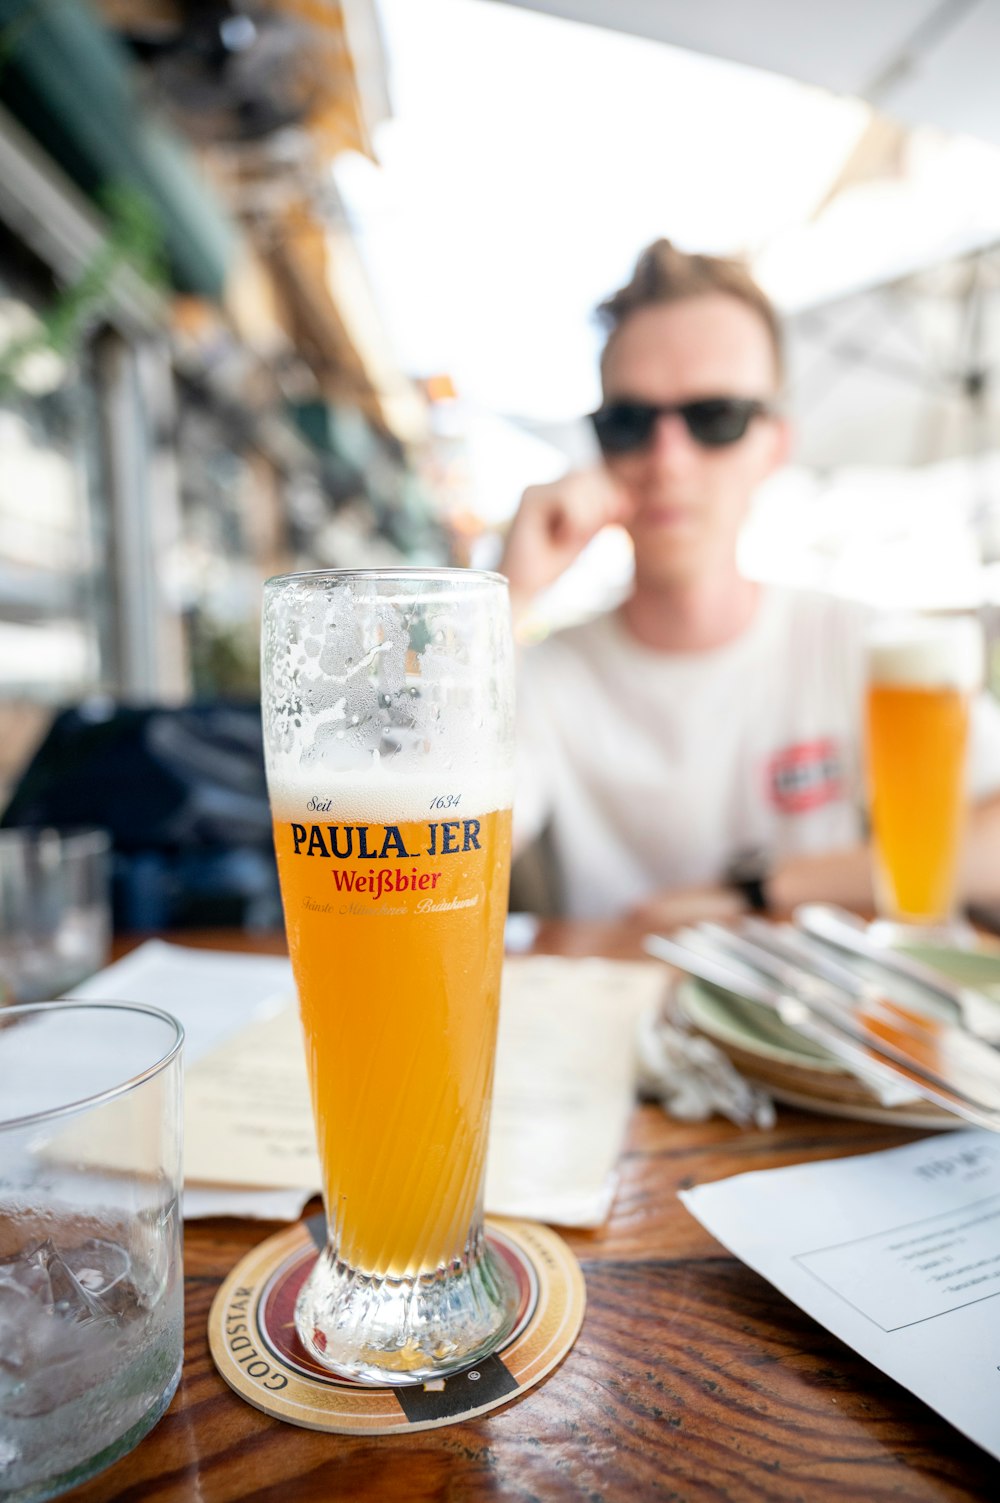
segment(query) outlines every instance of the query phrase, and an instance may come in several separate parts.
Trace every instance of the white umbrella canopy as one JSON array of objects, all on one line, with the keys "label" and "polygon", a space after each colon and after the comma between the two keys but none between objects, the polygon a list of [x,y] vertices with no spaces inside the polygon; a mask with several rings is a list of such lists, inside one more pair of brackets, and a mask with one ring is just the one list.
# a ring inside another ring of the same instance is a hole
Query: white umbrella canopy
[{"label": "white umbrella canopy", "polygon": [[1000,447],[1000,248],[997,244],[917,273],[801,311],[788,319],[788,406],[797,430],[796,460],[813,469],[828,470],[847,464],[919,466],[963,455],[978,456]]},{"label": "white umbrella canopy", "polygon": [[839,93],[859,96],[906,124],[934,123],[948,130],[976,135],[1000,144],[1000,94],[996,87],[996,59],[1000,50],[1000,8],[991,0],[809,0],[752,0],[711,0],[710,4],[692,5],[689,0],[505,0],[510,5],[647,38],[794,78]]}]

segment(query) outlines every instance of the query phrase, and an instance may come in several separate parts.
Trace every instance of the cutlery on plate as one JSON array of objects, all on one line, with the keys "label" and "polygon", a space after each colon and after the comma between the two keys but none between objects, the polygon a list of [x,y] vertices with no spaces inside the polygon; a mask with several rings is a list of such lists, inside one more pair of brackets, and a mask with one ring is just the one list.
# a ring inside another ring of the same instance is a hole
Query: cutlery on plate
[{"label": "cutlery on plate", "polygon": [[829,986],[825,993],[818,977],[811,977],[809,986],[792,989],[781,986],[699,929],[682,930],[672,939],[652,933],[643,939],[646,952],[696,977],[769,1008],[790,1027],[822,1045],[860,1076],[877,1080],[880,1094],[884,1085],[905,1083],[917,1090],[921,1096],[966,1119],[995,1130],[1000,1129],[1000,1089],[991,1089],[992,1083],[946,1059],[935,1061],[942,1068],[928,1069],[924,1049],[911,1050],[912,1038],[888,1027],[881,1032],[876,1021],[855,1010],[853,999]]},{"label": "cutlery on plate", "polygon": [[865,979],[820,952],[819,944],[787,926],[769,926],[759,921],[746,920],[739,935],[714,925],[701,925],[702,932],[782,986],[808,1001],[810,996],[845,1007],[901,1059],[916,1058],[928,1074],[948,1085],[955,1085],[955,1072],[962,1072],[966,1084],[976,1095],[1000,1108],[1000,1055],[989,1045],[960,1026],[930,1016],[890,996],[876,983]]},{"label": "cutlery on plate", "polygon": [[793,914],[796,925],[810,935],[866,961],[884,972],[901,977],[957,1010],[968,1031],[992,1044],[1000,1044],[1000,1002],[978,990],[953,981],[937,970],[898,950],[880,944],[873,938],[865,921],[849,911],[830,904],[802,904]]},{"label": "cutlery on plate", "polygon": [[842,950],[833,950],[828,945],[789,924],[770,924],[760,919],[748,918],[740,922],[738,934],[761,950],[783,960],[803,972],[815,976],[854,998],[856,1003],[890,1017],[913,1033],[937,1040],[940,1044],[958,1052],[971,1065],[979,1065],[988,1076],[1000,1078],[1000,1061],[992,1044],[967,1029],[954,1004],[947,1004],[947,1017],[940,1016],[943,1000],[935,997],[933,1013],[913,1002],[912,995],[894,990],[899,981],[892,972],[882,971],[878,980],[854,967],[851,956]]}]

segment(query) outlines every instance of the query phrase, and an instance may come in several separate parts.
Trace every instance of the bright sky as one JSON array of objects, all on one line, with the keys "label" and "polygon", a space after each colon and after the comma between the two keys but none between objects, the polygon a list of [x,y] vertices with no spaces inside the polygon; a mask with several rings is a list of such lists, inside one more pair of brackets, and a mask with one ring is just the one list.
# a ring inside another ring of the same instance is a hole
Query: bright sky
[{"label": "bright sky", "polygon": [[588,411],[597,404],[595,303],[627,277],[639,248],[664,233],[688,250],[751,252],[782,229],[797,226],[823,196],[869,117],[866,107],[775,76],[610,31],[481,0],[381,0],[394,116],[377,134],[380,169],[360,158],[344,158],[337,173],[399,360],[410,374],[449,371],[463,397],[491,411],[558,421]]}]

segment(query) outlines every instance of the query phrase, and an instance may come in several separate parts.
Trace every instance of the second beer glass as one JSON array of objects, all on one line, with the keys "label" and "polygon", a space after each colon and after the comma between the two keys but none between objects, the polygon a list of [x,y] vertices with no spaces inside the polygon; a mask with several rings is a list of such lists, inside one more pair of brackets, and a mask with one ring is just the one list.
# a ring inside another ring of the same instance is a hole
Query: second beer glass
[{"label": "second beer glass", "polygon": [[270,580],[265,590],[263,678],[265,753],[288,941],[299,995],[328,1219],[328,1242],[298,1300],[298,1334],[315,1358],[343,1376],[369,1382],[414,1383],[467,1366],[494,1348],[512,1328],[517,1300],[513,1280],[484,1239],[481,1201],[491,1097],[509,868],[513,743],[513,656],[505,580],[472,570],[404,570],[298,574]]},{"label": "second beer glass", "polygon": [[868,658],[867,728],[868,774],[878,907],[887,919],[943,927],[953,919],[959,859],[966,812],[965,778],[971,697],[982,681],[983,646],[979,625],[973,618],[924,616],[881,622],[871,633]]}]

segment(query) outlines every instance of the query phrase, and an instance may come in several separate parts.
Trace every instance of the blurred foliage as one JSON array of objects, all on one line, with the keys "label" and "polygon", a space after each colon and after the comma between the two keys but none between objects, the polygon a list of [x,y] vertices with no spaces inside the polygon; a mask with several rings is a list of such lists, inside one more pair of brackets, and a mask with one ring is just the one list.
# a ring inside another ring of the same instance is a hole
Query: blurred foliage
[{"label": "blurred foliage", "polygon": [[259,638],[257,630],[247,625],[234,626],[222,624],[199,612],[190,617],[188,623],[192,685],[195,696],[199,698],[258,698],[260,690],[260,661]]},{"label": "blurred foliage", "polygon": [[68,284],[39,317],[37,326],[24,335],[13,338],[0,352],[0,394],[19,386],[18,373],[31,356],[49,350],[65,358],[74,355],[84,334],[106,305],[110,286],[123,267],[128,266],[152,287],[164,287],[167,281],[162,232],[156,212],[145,194],[127,185],[113,184],[100,196],[107,223],[107,236],[74,283]]}]

